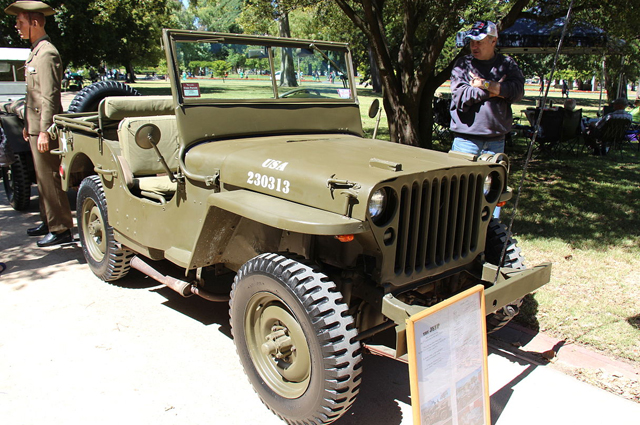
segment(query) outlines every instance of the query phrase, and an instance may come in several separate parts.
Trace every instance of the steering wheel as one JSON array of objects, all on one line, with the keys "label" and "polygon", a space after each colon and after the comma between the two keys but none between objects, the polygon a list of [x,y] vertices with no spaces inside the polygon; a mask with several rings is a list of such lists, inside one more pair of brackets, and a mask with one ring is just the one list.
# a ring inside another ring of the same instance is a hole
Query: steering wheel
[{"label": "steering wheel", "polygon": [[303,88],[297,88],[299,89],[294,89],[289,91],[285,93],[280,96],[281,98],[285,98],[295,96],[302,94],[307,94],[313,96],[298,96],[301,97],[310,97],[314,96],[321,97],[321,95],[319,91],[315,89]]}]

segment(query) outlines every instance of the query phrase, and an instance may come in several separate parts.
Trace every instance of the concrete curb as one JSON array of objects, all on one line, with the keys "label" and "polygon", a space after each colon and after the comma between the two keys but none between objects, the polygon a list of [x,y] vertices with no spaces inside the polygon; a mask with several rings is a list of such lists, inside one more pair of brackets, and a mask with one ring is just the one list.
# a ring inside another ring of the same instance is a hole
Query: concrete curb
[{"label": "concrete curb", "polygon": [[551,361],[562,367],[568,367],[573,369],[580,368],[595,370],[602,370],[610,375],[623,376],[631,380],[640,380],[640,368],[626,361],[612,358],[582,346],[557,339],[543,333],[536,332],[515,323],[510,323],[502,329],[490,335],[489,340],[500,348],[541,364],[546,364]]}]

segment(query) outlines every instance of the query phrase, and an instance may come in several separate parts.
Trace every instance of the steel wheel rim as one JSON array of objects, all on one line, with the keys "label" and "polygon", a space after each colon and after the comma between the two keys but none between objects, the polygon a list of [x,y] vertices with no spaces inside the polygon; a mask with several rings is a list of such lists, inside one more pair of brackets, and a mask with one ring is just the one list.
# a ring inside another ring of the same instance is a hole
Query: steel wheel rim
[{"label": "steel wheel rim", "polygon": [[8,199],[11,200],[12,197],[14,192],[14,181],[11,168],[10,166],[6,168],[5,173],[3,177],[5,185],[6,194]]},{"label": "steel wheel rim", "polygon": [[83,202],[82,215],[83,238],[87,249],[92,258],[99,262],[103,259],[106,252],[106,242],[104,224],[99,208],[93,200],[88,198]]},{"label": "steel wheel rim", "polygon": [[[284,301],[272,293],[266,292],[261,292],[253,295],[245,311],[245,333],[248,349],[254,365],[257,371],[266,384],[281,397],[292,399],[300,397],[308,388],[311,376],[311,358],[307,340],[299,323]],[[284,347],[292,346],[290,350],[285,349],[284,357],[278,359],[277,355],[284,355],[279,349],[272,350],[283,340],[290,340],[290,344],[285,342]],[[268,342],[281,333],[285,334],[276,339],[276,344]],[[272,348],[271,352],[265,348],[265,344]]]}]

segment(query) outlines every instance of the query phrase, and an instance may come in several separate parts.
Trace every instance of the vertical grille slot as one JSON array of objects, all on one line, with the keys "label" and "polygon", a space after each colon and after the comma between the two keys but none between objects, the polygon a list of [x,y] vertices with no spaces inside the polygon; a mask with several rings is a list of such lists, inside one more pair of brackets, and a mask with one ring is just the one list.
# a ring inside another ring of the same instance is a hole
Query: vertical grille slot
[{"label": "vertical grille slot", "polygon": [[404,185],[400,192],[400,198],[399,221],[397,238],[396,253],[394,268],[396,274],[399,274],[404,268],[406,257],[406,245],[409,222],[408,212],[410,208],[410,200],[409,191]]},{"label": "vertical grille slot", "polygon": [[408,275],[440,267],[450,262],[464,258],[477,249],[479,232],[481,221],[479,215],[481,211],[483,180],[482,175],[468,174],[447,176],[437,179],[412,182],[403,186],[400,191],[400,203],[398,233],[396,249],[395,268],[396,274],[404,273]]}]

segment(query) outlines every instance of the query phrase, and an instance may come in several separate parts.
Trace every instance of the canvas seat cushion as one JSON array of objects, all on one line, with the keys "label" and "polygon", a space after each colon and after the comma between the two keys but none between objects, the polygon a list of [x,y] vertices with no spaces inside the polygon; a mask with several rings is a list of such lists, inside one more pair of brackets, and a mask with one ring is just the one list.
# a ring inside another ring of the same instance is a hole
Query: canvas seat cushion
[{"label": "canvas seat cushion", "polygon": [[163,115],[165,116],[139,117],[126,118],[121,121],[118,130],[118,138],[120,143],[122,155],[126,160],[129,165],[131,171],[134,176],[146,176],[166,173],[155,152],[154,149],[144,149],[138,146],[135,141],[135,135],[138,129],[143,125],[151,123],[155,125],[160,129],[161,135],[160,140],[157,146],[169,167],[172,171],[176,171],[178,167],[178,153],[179,149],[177,124],[175,116],[171,115]]},{"label": "canvas seat cushion", "polygon": [[109,120],[118,121],[128,117],[156,116],[163,115],[174,115],[173,100],[171,96],[113,96],[104,98],[100,103],[99,108],[99,112],[102,117]]},{"label": "canvas seat cushion", "polygon": [[172,182],[169,177],[170,176],[154,176],[135,178],[133,180],[133,190],[139,189],[141,193],[144,192],[154,193],[169,198],[177,191],[177,182]]}]

